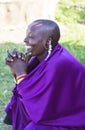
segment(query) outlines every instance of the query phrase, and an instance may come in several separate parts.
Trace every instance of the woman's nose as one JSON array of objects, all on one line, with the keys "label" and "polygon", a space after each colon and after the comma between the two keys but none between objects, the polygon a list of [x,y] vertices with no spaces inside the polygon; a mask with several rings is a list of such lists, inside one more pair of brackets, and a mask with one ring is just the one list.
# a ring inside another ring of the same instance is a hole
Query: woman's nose
[{"label": "woman's nose", "polygon": [[25,45],[29,45],[29,41],[27,37],[24,39],[24,42],[27,44]]}]

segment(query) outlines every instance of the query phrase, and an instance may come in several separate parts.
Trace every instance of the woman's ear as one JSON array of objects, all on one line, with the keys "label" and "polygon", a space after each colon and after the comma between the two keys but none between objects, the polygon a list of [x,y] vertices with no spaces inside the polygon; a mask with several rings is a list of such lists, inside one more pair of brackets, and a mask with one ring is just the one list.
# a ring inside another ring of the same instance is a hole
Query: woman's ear
[{"label": "woman's ear", "polygon": [[47,41],[47,43],[46,41],[47,47],[51,44],[52,44],[52,40],[51,36],[50,36]]},{"label": "woman's ear", "polygon": [[50,57],[52,49],[52,45],[51,40],[50,38],[47,43],[47,50],[48,54],[45,60],[46,60]]},{"label": "woman's ear", "polygon": [[52,38],[50,36],[47,40],[43,40],[43,42],[42,43],[45,49],[48,50],[49,46],[49,44],[53,43],[52,42]]},{"label": "woman's ear", "polygon": [[45,50],[49,49],[47,47],[47,42],[48,41],[44,40],[43,39],[42,44]]}]

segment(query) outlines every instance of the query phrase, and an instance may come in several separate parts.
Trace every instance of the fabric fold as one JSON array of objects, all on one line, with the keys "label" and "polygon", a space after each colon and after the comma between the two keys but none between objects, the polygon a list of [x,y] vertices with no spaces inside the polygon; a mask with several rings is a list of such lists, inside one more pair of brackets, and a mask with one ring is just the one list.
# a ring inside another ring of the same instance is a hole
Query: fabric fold
[{"label": "fabric fold", "polygon": [[[46,62],[44,58],[39,64],[35,58],[32,60],[32,64],[35,64],[35,60],[36,60],[37,66],[33,68],[32,69],[29,73],[27,77],[16,86],[18,95],[21,95],[18,97],[17,95],[16,103],[15,107],[16,106],[18,102],[18,106],[23,112],[21,113],[23,118],[23,123],[25,118],[26,120],[27,119],[24,114],[24,109],[26,114],[29,115],[29,120],[27,123],[30,121],[32,121],[36,123],[58,127],[85,127],[85,70],[84,66],[69,53],[64,47],[59,44],[54,48],[50,57]],[[27,65],[30,69],[31,63]],[[20,107],[20,102],[22,105],[22,107]],[[18,116],[20,116],[19,113]]]}]

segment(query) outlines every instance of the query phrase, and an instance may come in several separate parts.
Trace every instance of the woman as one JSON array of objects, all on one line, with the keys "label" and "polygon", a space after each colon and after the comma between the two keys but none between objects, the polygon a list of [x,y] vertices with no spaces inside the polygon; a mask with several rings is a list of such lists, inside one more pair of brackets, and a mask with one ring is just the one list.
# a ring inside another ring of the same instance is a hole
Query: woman
[{"label": "woman", "polygon": [[[58,43],[60,36],[60,31],[58,26],[54,21],[48,20],[37,20],[33,22],[28,26],[27,31],[26,37],[24,41],[25,42],[27,47],[32,47],[29,49],[27,49],[27,53],[25,55],[21,53],[14,49],[11,53],[8,50],[8,54],[6,60],[6,64],[10,67],[12,72],[15,77],[16,81],[16,85],[13,91],[13,95],[10,102],[6,108],[7,117],[9,117],[12,121],[12,129],[15,130],[59,130],[57,129],[64,130],[70,129],[75,130],[84,130],[85,128],[85,69],[83,65],[74,57],[62,46]],[[6,118],[5,121],[6,123]]]}]

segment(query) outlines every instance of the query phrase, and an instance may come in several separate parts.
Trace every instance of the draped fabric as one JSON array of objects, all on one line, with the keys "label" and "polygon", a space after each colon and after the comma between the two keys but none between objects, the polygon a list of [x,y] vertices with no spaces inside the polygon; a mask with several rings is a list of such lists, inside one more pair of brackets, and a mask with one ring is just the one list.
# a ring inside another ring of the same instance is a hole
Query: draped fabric
[{"label": "draped fabric", "polygon": [[[69,128],[73,130],[77,130],[75,129],[81,130],[85,129],[85,69],[83,65],[73,56],[62,46],[58,43],[55,48],[52,51],[51,55],[48,60],[45,60],[45,58],[39,63],[38,59],[35,56],[28,65],[29,72],[27,77],[23,80],[17,85],[15,87],[13,91],[13,95],[10,102],[6,108],[6,111],[8,115],[12,118],[13,126],[13,130],[42,130],[42,125],[43,126],[49,126],[53,129],[52,130],[56,130],[60,129],[61,130],[65,130]],[[31,129],[32,127],[29,128],[29,124],[33,122],[37,125],[41,125],[41,129]],[[47,130],[51,130],[50,128],[47,128]],[[43,128],[43,130],[45,130],[45,128]]]}]

